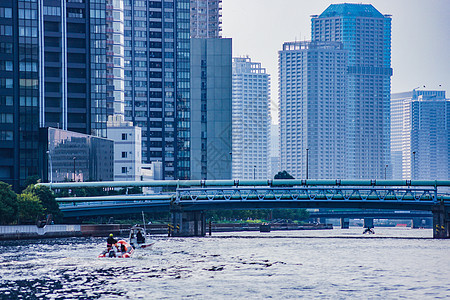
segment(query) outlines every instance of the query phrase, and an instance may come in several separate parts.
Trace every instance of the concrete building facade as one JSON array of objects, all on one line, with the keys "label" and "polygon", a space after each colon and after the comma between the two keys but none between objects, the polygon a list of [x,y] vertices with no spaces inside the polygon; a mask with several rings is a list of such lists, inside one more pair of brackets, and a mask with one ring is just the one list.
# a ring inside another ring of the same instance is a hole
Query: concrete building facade
[{"label": "concrete building facade", "polygon": [[114,140],[114,181],[136,181],[141,180],[142,172],[141,154],[142,152],[141,147],[142,143],[141,138],[141,127],[133,126],[132,122],[123,121],[122,116],[118,115],[108,120],[108,139]]},{"label": "concrete building facade", "polygon": [[347,95],[346,89],[347,53],[340,42],[289,42],[283,44],[283,50],[279,51],[279,88],[280,164],[280,170],[284,170],[296,178],[320,179],[345,178],[347,167],[345,163],[345,103]]},{"label": "concrete building facade", "polygon": [[233,132],[232,149],[232,174],[234,179],[267,179],[269,170],[270,124],[270,115],[269,98],[270,90],[269,75],[261,65],[261,63],[253,62],[247,57],[241,58],[233,58],[233,103],[232,128]]},{"label": "concrete building facade", "polygon": [[270,138],[269,165],[269,171],[268,178],[274,178],[274,177],[278,172],[282,171],[280,168],[280,128],[279,124],[273,124],[273,122],[270,126]]},{"label": "concrete building facade", "polygon": [[221,23],[222,25],[221,16],[222,16],[221,11],[222,5],[220,0],[190,0],[190,36],[193,38],[217,38],[221,37]]}]

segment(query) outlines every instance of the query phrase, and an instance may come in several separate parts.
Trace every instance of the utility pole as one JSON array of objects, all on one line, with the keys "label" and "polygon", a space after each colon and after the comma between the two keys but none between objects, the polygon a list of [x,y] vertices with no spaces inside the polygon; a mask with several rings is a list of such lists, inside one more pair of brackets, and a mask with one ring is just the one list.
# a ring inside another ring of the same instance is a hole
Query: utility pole
[{"label": "utility pole", "polygon": [[76,161],[76,157],[73,157],[73,168],[74,180],[73,180],[75,183],[76,179],[76,170],[75,165]]},{"label": "utility pole", "polygon": [[308,170],[309,165],[309,158],[308,156],[309,152],[309,148],[306,148],[306,179],[310,178],[309,177],[309,173],[308,175],[309,169]]}]

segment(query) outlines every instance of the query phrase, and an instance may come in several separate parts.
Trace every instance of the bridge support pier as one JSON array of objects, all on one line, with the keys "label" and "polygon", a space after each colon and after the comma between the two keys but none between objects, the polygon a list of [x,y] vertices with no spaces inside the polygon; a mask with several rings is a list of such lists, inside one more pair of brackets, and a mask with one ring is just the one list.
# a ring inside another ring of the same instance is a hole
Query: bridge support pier
[{"label": "bridge support pier", "polygon": [[185,237],[202,236],[206,236],[206,221],[205,216],[203,211],[183,211],[180,209],[173,209],[171,212],[171,216],[172,224],[174,228],[171,236]]},{"label": "bridge support pier", "polygon": [[425,223],[423,219],[421,218],[415,217],[417,218],[412,218],[411,223],[411,227],[412,229],[416,229],[424,227],[424,223]]},{"label": "bridge support pier", "polygon": [[432,211],[433,213],[433,238],[437,239],[441,239],[450,238],[450,215],[449,217],[450,211],[446,210],[443,202],[441,202],[441,203],[433,207]]},{"label": "bridge support pier", "polygon": [[369,229],[374,227],[373,223],[374,219],[372,218],[364,218],[364,228],[368,228]]},{"label": "bridge support pier", "polygon": [[349,218],[341,218],[341,229],[349,229]]}]

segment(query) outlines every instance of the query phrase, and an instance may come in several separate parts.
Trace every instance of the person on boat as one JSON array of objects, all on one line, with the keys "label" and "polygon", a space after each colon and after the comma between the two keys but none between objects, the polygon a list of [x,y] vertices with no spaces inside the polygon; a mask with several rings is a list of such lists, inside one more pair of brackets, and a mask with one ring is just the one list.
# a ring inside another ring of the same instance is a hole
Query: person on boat
[{"label": "person on boat", "polygon": [[114,246],[119,250],[117,243],[117,240],[115,239],[114,238],[112,233],[111,233],[108,238],[107,241],[107,249],[109,252],[112,248],[112,246]]},{"label": "person on boat", "polygon": [[121,252],[124,253],[127,251],[126,246],[123,244],[121,244],[120,249]]},{"label": "person on boat", "polygon": [[142,234],[140,230],[139,230],[136,235],[137,239],[137,243],[143,243],[145,242],[145,238]]}]

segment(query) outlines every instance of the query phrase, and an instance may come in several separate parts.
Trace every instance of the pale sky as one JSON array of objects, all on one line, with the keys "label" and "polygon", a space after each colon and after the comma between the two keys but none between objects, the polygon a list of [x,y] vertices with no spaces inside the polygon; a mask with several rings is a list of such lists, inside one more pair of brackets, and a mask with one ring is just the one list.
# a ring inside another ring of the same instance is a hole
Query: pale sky
[{"label": "pale sky", "polygon": [[223,11],[223,37],[231,37],[233,41],[233,57],[240,56],[249,56],[254,62],[261,62],[271,76],[271,87],[272,103],[276,105],[278,96],[278,52],[282,46],[283,42],[299,40],[311,40],[311,15],[317,15],[323,12],[331,3],[358,3],[371,4],[383,14],[392,14],[392,40],[391,65],[393,72],[391,83],[391,92],[401,92],[410,91],[414,88],[426,86],[426,89],[434,89],[445,90],[449,99],[450,97],[450,0],[376,0],[365,2],[348,0],[344,1],[310,0],[222,0]]}]

